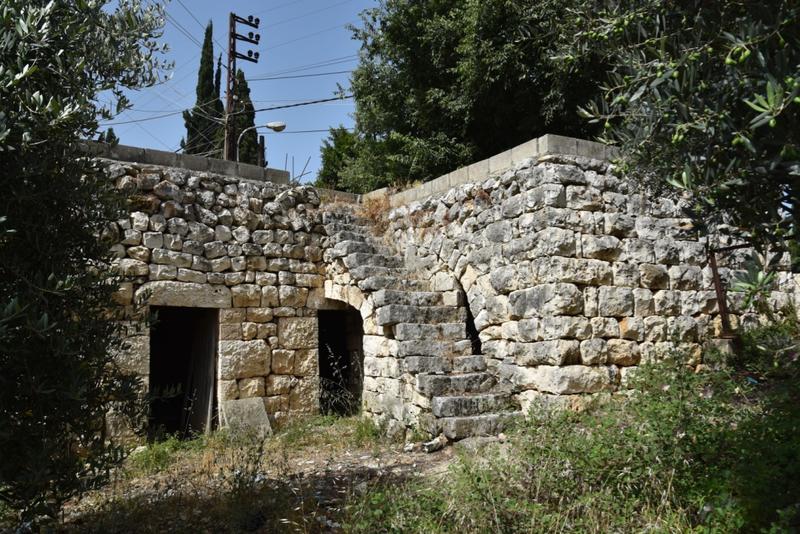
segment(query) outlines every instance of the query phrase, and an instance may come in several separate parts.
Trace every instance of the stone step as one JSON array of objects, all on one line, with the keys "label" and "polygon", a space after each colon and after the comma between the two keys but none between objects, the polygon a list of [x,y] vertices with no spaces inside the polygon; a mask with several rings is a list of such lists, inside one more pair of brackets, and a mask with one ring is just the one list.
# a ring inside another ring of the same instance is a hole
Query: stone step
[{"label": "stone step", "polygon": [[382,289],[375,292],[372,296],[374,306],[379,307],[391,304],[396,304],[416,306],[434,306],[441,305],[443,301],[443,296],[441,292],[419,291],[403,291],[386,289]]},{"label": "stone step", "polygon": [[[395,325],[395,338],[399,340],[416,340],[420,339],[435,340],[461,341],[467,338],[466,329],[466,323],[457,323],[422,324],[418,323],[399,323]],[[374,300],[376,307],[381,305],[377,303],[378,298],[373,295]],[[437,293],[427,293],[435,295]]]},{"label": "stone step", "polygon": [[434,416],[439,418],[472,416],[489,413],[505,412],[516,408],[510,395],[506,394],[486,393],[479,394],[450,396],[440,396],[432,398],[432,412]]},{"label": "stone step", "polygon": [[371,265],[360,265],[360,266],[349,269],[350,274],[352,278],[358,281],[377,276],[395,276],[403,279],[404,275],[398,269]]},{"label": "stone step", "polygon": [[418,323],[433,324],[459,322],[466,322],[466,308],[446,306],[413,306],[393,304],[381,307],[376,309],[376,320],[377,324],[383,326],[401,323]]},{"label": "stone step", "polygon": [[395,269],[401,269],[404,265],[404,261],[401,257],[393,255],[380,254],[356,252],[348,255],[343,260],[346,267],[351,270],[357,267],[364,266],[377,266]]},{"label": "stone step", "polygon": [[334,246],[339,243],[346,241],[362,242],[372,244],[377,244],[380,240],[371,234],[354,232],[352,231],[340,231],[333,233],[329,233],[327,238],[329,246]]},{"label": "stone step", "polygon": [[435,356],[408,356],[399,361],[404,363],[405,372],[416,374],[424,373],[441,375],[451,373],[453,368],[452,362],[451,358]]},{"label": "stone step", "polygon": [[487,368],[485,357],[481,355],[468,355],[454,358],[452,364],[452,371],[455,373],[468,373],[485,371]]},{"label": "stone step", "polygon": [[381,250],[376,246],[366,241],[350,240],[347,240],[336,243],[333,247],[328,250],[331,258],[345,257],[353,253],[366,253],[373,254],[387,252],[389,250]]},{"label": "stone step", "polygon": [[362,228],[371,224],[371,221],[351,213],[345,214],[336,214],[323,212],[322,217],[322,222],[326,227],[331,226],[335,228],[342,229]]},{"label": "stone step", "polygon": [[417,375],[416,380],[417,389],[424,395],[433,398],[433,397],[466,393],[476,393],[485,392],[491,389],[495,382],[494,378],[490,374],[483,372],[477,373],[469,373],[457,375],[445,375],[423,374]]},{"label": "stone step", "polygon": [[521,416],[521,412],[510,412],[512,413],[492,414],[485,414],[473,416],[461,417],[448,417],[440,419],[441,430],[448,439],[455,441],[469,437],[480,436],[493,436],[498,434],[505,430],[513,418]]},{"label": "stone step", "polygon": [[462,356],[471,354],[472,350],[471,342],[469,340],[455,341],[436,341],[421,339],[423,340],[410,340],[398,342],[398,357],[417,356],[428,356],[449,357]]},{"label": "stone step", "polygon": [[404,278],[391,275],[382,274],[367,277],[357,282],[358,287],[363,291],[376,291],[382,289],[386,289],[408,291],[426,291],[430,289],[430,283],[427,281]]}]

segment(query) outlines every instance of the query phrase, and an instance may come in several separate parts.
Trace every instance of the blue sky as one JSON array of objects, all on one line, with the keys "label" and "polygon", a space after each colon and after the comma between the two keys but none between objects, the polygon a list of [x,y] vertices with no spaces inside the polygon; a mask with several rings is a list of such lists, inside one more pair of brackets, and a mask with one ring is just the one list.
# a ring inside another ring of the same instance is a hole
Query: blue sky
[{"label": "blue sky", "polygon": [[[193,0],[172,0],[165,5],[168,16],[162,40],[171,47],[166,57],[175,63],[171,79],[157,86],[130,93],[133,108],[110,121],[122,144],[177,152],[186,130],[180,113],[164,115],[193,107],[201,46],[205,26],[210,19],[214,24],[215,56],[223,51],[223,65],[226,61],[228,17],[231,11],[245,18],[249,15],[259,16],[261,40],[257,48],[261,56],[257,64],[239,60],[237,66],[245,72],[256,109],[334,97],[338,83],[348,88],[351,69],[355,68],[359,46],[346,26],[360,23],[359,12],[376,5],[376,0],[235,0],[231,1]],[[256,124],[261,125],[271,121],[284,121],[288,126],[282,134],[265,131],[268,166],[283,169],[288,156],[287,168],[291,171],[294,157],[294,175],[299,175],[310,157],[304,181],[315,180],[320,163],[319,147],[327,134],[308,130],[324,130],[342,124],[352,128],[353,99],[300,107],[256,113]],[[256,81],[258,77],[284,77],[280,79]],[[238,32],[246,34],[250,29],[242,25]],[[251,45],[239,42],[240,52]],[[221,99],[225,102],[223,77]]]}]

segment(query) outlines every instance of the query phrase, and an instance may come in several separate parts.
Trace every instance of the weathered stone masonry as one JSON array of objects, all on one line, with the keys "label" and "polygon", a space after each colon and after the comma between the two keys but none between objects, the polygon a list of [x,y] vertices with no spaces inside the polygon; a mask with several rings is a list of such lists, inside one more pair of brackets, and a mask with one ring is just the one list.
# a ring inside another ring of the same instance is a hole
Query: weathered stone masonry
[{"label": "weathered stone masonry", "polygon": [[[117,236],[118,269],[128,278],[117,295],[118,304],[218,308],[217,395],[222,422],[231,423],[246,408],[258,407],[273,420],[319,410],[317,311],[347,305],[359,310],[363,323],[363,411],[397,434],[415,426],[453,438],[498,432],[508,418],[535,403],[573,405],[587,396],[620,392],[639,364],[679,348],[698,358],[703,343],[720,335],[720,321],[705,252],[709,238],[693,234],[679,204],[669,199],[652,199],[619,177],[606,161],[579,155],[604,155],[603,147],[571,139],[575,149],[540,153],[543,137],[489,161],[439,180],[423,193],[409,191],[388,200],[397,207],[386,214],[389,229],[379,235],[355,204],[321,204],[317,190],[175,167],[108,162],[111,179],[132,198],[133,211],[108,229]],[[119,358],[129,368],[146,376],[149,362],[149,339],[146,331],[130,338],[129,349]],[[782,272],[770,302],[776,311],[795,300],[794,279]],[[721,260],[723,279],[730,280],[746,252],[737,252]],[[741,298],[729,293],[736,314]],[[734,324],[753,318],[733,315]]]}]

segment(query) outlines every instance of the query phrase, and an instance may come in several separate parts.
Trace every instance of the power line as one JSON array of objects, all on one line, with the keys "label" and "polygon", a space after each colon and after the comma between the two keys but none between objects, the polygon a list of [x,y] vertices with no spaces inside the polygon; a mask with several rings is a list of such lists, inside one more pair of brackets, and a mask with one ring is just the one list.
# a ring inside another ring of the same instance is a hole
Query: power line
[{"label": "power line", "polygon": [[254,13],[254,15],[259,15],[270,12],[273,12],[289,6],[294,5],[298,3],[303,0],[293,0],[268,9]]},{"label": "power line", "polygon": [[[344,95],[344,96],[322,99],[300,102],[292,104],[282,105],[255,109],[251,112],[270,111],[280,109],[284,109],[311,105],[328,102],[353,98],[353,95]],[[99,126],[113,126],[117,125],[138,123],[156,120],[167,117],[182,114],[184,110],[180,110],[151,117],[124,121],[99,123]],[[235,115],[249,112],[246,110],[231,113],[230,115]]]},{"label": "power line", "polygon": [[301,75],[283,76],[279,76],[256,78],[252,78],[248,81],[260,81],[281,80],[292,79],[305,78],[325,76],[341,74],[347,73],[351,73],[351,70],[344,70],[342,71],[336,71]]},{"label": "power line", "polygon": [[308,12],[304,14],[296,16],[281,20],[277,22],[271,24],[265,25],[265,28],[272,28],[283,24],[289,22],[309,17],[321,12],[332,9],[341,5],[352,2],[354,0],[344,0],[332,5]]},{"label": "power line", "polygon": [[350,24],[357,22],[358,21],[349,21],[342,24],[338,24],[334,26],[309,34],[287,41],[265,48],[265,51],[269,51],[290,44],[316,36],[326,32],[345,27]]},{"label": "power line", "polygon": [[338,58],[334,58],[310,64],[293,67],[289,67],[281,70],[258,74],[259,77],[266,77],[290,74],[323,67],[327,67],[353,61],[358,57],[357,53],[352,55],[344,56]]},{"label": "power line", "polygon": [[165,14],[167,21],[171,22],[176,28],[181,33],[197,46],[202,48],[202,43],[199,41],[184,27],[171,15],[165,11]]},{"label": "power line", "polygon": [[[186,6],[181,0],[176,0],[179,4],[190,16],[205,32],[206,27],[200,21]],[[220,51],[224,51],[225,47],[212,35],[212,40],[220,47]]]}]

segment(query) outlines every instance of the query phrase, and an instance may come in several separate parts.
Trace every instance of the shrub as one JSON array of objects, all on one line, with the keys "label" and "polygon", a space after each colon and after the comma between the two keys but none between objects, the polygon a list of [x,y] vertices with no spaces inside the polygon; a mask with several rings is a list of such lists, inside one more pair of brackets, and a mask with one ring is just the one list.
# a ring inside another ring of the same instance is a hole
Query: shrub
[{"label": "shrub", "polygon": [[729,361],[717,354],[708,354],[709,360],[718,360],[700,374],[682,364],[680,355],[659,365],[642,367],[634,382],[636,392],[578,412],[535,412],[513,432],[510,445],[491,448],[476,457],[460,456],[443,483],[412,482],[402,487],[376,487],[351,502],[348,511],[348,527],[355,532],[472,532],[563,531],[588,532],[677,531],[726,532],[797,527],[800,513],[800,441],[797,437],[800,426],[800,392],[797,353],[788,349],[774,365],[774,346],[793,346],[798,327],[788,324],[775,325],[746,334],[744,343],[747,365],[771,369],[755,378],[738,357]]}]

